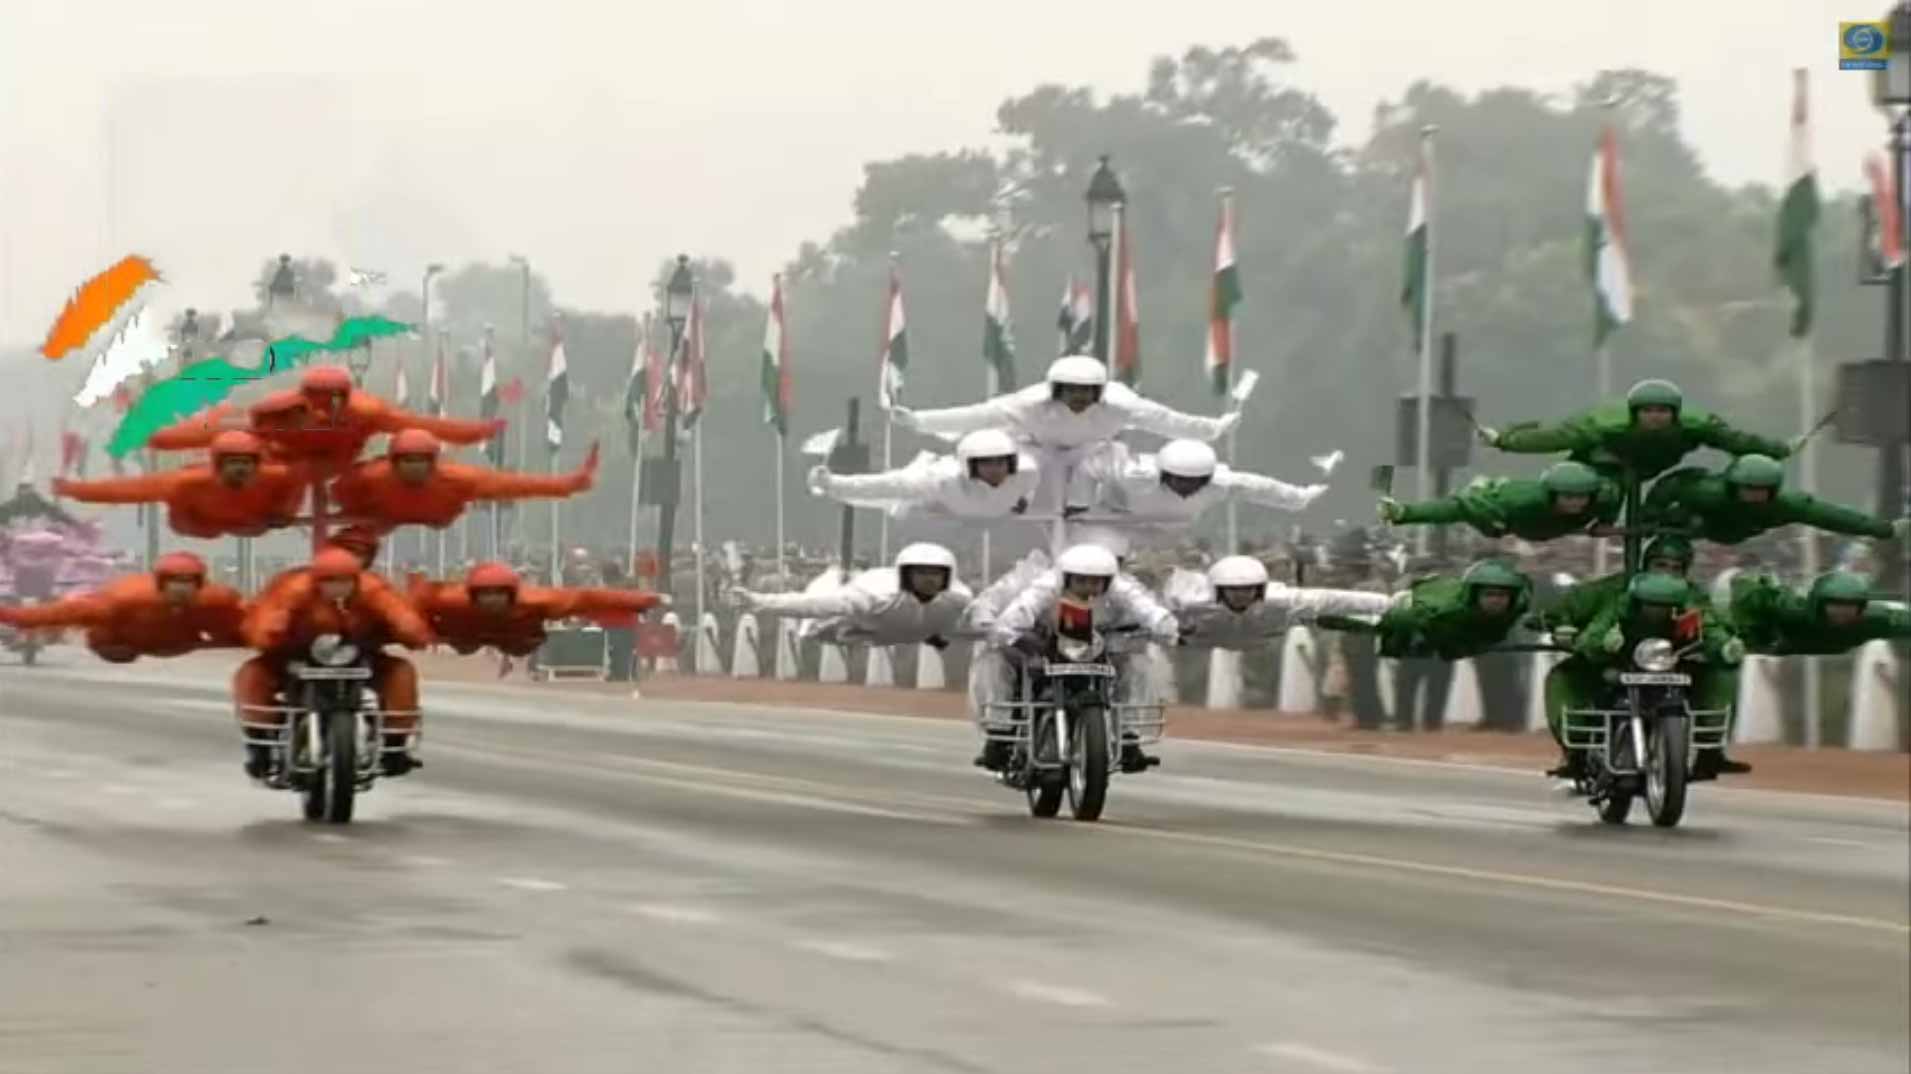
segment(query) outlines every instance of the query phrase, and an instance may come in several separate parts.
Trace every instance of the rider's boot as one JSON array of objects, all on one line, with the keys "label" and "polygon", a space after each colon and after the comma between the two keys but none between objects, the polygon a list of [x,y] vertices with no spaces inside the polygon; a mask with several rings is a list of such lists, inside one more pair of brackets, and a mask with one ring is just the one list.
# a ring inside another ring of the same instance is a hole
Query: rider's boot
[{"label": "rider's boot", "polygon": [[1123,773],[1138,773],[1160,764],[1159,757],[1145,753],[1140,747],[1137,737],[1132,735],[1126,735],[1122,748],[1120,768]]},{"label": "rider's boot", "polygon": [[381,774],[390,777],[402,776],[415,769],[423,767],[423,763],[406,750],[407,736],[402,734],[387,734],[385,738],[385,748],[380,757]]},{"label": "rider's boot", "polygon": [[1736,760],[1731,758],[1720,751],[1715,767],[1718,774],[1747,774],[1753,770],[1753,766],[1748,763]]},{"label": "rider's boot", "polygon": [[247,776],[255,781],[264,781],[270,775],[271,755],[270,746],[248,743],[245,747],[244,769]]},{"label": "rider's boot", "polygon": [[1006,741],[989,740],[985,742],[982,750],[973,761],[974,766],[991,771],[1002,772],[1007,766],[1012,744]]},{"label": "rider's boot", "polygon": [[1546,775],[1552,778],[1577,781],[1585,777],[1583,755],[1579,750],[1566,751],[1560,765],[1547,771]]}]

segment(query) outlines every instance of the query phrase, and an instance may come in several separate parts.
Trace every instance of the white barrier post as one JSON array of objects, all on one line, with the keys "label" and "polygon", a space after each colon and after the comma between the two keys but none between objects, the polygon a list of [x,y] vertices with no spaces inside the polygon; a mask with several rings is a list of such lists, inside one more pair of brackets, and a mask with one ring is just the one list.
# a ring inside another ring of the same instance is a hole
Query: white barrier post
[{"label": "white barrier post", "polygon": [[818,681],[822,683],[838,684],[848,682],[847,660],[843,647],[836,644],[822,644],[820,655]]},{"label": "white barrier post", "polygon": [[1375,665],[1376,687],[1382,710],[1383,723],[1395,721],[1402,710],[1401,703],[1411,704],[1412,698],[1398,700],[1396,687],[1399,661],[1392,658],[1378,658]]},{"label": "white barrier post", "polygon": [[1899,748],[1900,706],[1903,693],[1903,672],[1889,643],[1875,639],[1858,649],[1854,664],[1850,699],[1848,747],[1855,750],[1895,750]]},{"label": "white barrier post", "polygon": [[722,675],[722,666],[718,651],[719,626],[716,614],[706,611],[700,620],[695,658],[695,673],[699,675]]},{"label": "white barrier post", "polygon": [[889,647],[870,645],[864,685],[871,687],[890,687],[894,685],[894,673],[893,662]]},{"label": "white barrier post", "polygon": [[1283,713],[1314,713],[1320,709],[1319,686],[1314,663],[1321,650],[1313,632],[1306,626],[1296,626],[1287,631],[1282,644],[1277,710]]},{"label": "white barrier post", "polygon": [[926,643],[918,646],[916,688],[920,690],[943,690],[946,685],[946,675],[942,652]]},{"label": "white barrier post", "polygon": [[1179,694],[1174,664],[1162,646],[1151,642],[1147,647],[1146,658],[1150,664],[1153,680],[1157,687],[1156,701],[1163,704],[1178,704]]},{"label": "white barrier post", "polygon": [[1762,656],[1747,656],[1742,662],[1734,716],[1735,726],[1732,739],[1735,744],[1781,743],[1785,739],[1782,704],[1778,688],[1778,679],[1781,663],[1777,658]]},{"label": "white barrier post", "polygon": [[1230,709],[1242,707],[1243,681],[1241,654],[1237,651],[1217,648],[1209,651],[1206,709]]},{"label": "white barrier post", "polygon": [[798,678],[800,673],[800,649],[795,620],[782,616],[778,621],[775,667],[775,678],[781,681],[790,681]]},{"label": "white barrier post", "polygon": [[[679,669],[679,662],[675,651],[657,657],[654,668],[658,672],[676,673]],[[674,631],[681,647],[682,635],[681,619],[675,611],[669,611],[662,618],[660,624]]]},{"label": "white barrier post", "polygon": [[[1484,705],[1475,661],[1469,658],[1453,662],[1447,702],[1442,719],[1442,727],[1476,727],[1483,721]],[[1425,688],[1431,690],[1430,682]]]},{"label": "white barrier post", "polygon": [[761,672],[758,652],[759,640],[759,628],[755,615],[745,612],[738,619],[731,668],[731,677],[740,679],[760,677]]}]

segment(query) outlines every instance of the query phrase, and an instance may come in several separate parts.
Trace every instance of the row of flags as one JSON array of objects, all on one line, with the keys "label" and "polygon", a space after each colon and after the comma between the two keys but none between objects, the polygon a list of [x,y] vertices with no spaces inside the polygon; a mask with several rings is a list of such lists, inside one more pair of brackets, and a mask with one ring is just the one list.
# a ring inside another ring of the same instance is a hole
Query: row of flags
[{"label": "row of flags", "polygon": [[[1634,282],[1631,270],[1617,138],[1611,125],[1604,126],[1591,158],[1587,185],[1585,259],[1594,305],[1594,347],[1603,346],[1610,334],[1631,321],[1634,308]],[[1779,204],[1773,263],[1779,279],[1795,298],[1788,332],[1796,339],[1809,335],[1815,308],[1812,237],[1822,209],[1811,149],[1807,70],[1795,69],[1783,189]],[[1401,302],[1413,333],[1414,348],[1422,346],[1431,282],[1428,278],[1428,224],[1431,200],[1430,170],[1424,141],[1410,193]],[[1875,226],[1873,257],[1880,270],[1904,265],[1901,192],[1894,189],[1891,175],[1882,158],[1874,154],[1863,162],[1873,201]]]}]

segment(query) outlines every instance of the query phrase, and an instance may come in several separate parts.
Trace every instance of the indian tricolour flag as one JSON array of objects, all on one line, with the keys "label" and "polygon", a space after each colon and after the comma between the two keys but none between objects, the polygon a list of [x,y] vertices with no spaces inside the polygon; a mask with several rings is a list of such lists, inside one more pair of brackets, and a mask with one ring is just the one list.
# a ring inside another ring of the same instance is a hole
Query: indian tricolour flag
[{"label": "indian tricolour flag", "polygon": [[1796,298],[1790,329],[1792,337],[1801,338],[1810,332],[1815,291],[1813,264],[1812,234],[1820,213],[1820,201],[1811,154],[1806,68],[1794,70],[1794,97],[1790,123],[1786,182],[1779,211],[1774,262],[1780,277]]},{"label": "indian tricolour flag", "polygon": [[1403,284],[1400,301],[1409,318],[1412,335],[1412,345],[1416,353],[1423,344],[1429,293],[1428,267],[1429,237],[1428,225],[1429,177],[1424,146],[1418,157],[1411,189],[1408,222],[1406,227]]},{"label": "indian tricolour flag", "polygon": [[774,427],[779,437],[787,437],[787,424],[791,401],[791,387],[785,330],[784,303],[780,274],[773,276],[772,296],[766,323],[762,352],[760,379],[764,398],[763,419],[765,424]]},{"label": "indian tricolour flag", "polygon": [[1222,397],[1229,391],[1233,354],[1232,312],[1242,298],[1235,258],[1232,193],[1222,193],[1216,243],[1214,275],[1211,288],[1210,317],[1207,336],[1205,367],[1215,394]]},{"label": "indian tricolour flag", "polygon": [[906,323],[899,267],[892,264],[885,310],[879,376],[879,393],[882,405],[886,409],[901,401],[908,361]]},{"label": "indian tricolour flag", "polygon": [[1633,289],[1630,271],[1619,170],[1616,137],[1609,125],[1604,131],[1592,158],[1588,182],[1586,247],[1587,269],[1594,289],[1595,309],[1595,346],[1602,345],[1612,331],[1630,322],[1633,308]]},{"label": "indian tricolour flag", "polygon": [[1009,300],[1005,283],[1004,254],[1001,242],[995,242],[991,249],[990,273],[985,303],[984,356],[987,367],[988,393],[991,396],[1016,389],[1015,359]]}]

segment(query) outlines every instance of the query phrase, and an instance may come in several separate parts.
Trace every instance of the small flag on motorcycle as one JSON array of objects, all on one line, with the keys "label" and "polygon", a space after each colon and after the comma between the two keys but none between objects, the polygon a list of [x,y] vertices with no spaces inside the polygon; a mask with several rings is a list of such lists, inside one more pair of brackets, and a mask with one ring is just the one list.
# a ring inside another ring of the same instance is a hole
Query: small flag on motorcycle
[{"label": "small flag on motorcycle", "polygon": [[1065,598],[1057,603],[1057,629],[1059,636],[1076,640],[1087,641],[1093,638],[1093,608],[1089,605]]},{"label": "small flag on motorcycle", "polygon": [[1681,643],[1687,643],[1700,638],[1702,627],[1702,614],[1697,608],[1682,613],[1675,621],[1675,639]]}]

